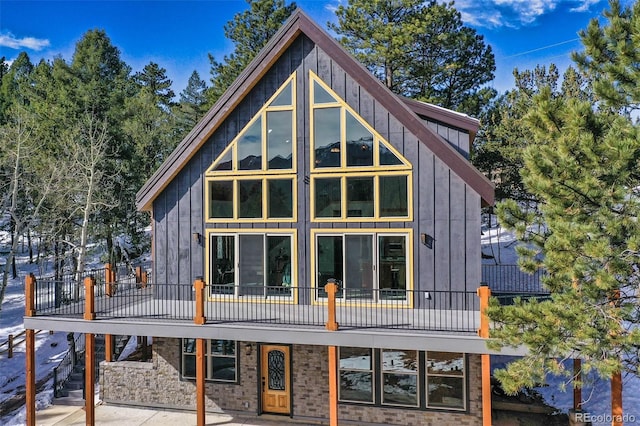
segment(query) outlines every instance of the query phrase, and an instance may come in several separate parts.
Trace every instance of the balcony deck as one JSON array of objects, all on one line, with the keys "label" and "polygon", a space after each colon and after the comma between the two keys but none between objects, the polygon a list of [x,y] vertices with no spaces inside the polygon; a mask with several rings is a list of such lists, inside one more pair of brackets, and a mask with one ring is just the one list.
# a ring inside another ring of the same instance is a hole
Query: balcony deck
[{"label": "balcony deck", "polygon": [[[410,331],[415,332],[440,332],[474,334],[479,326],[479,300],[475,292],[438,292],[391,290],[360,290],[340,293],[336,305],[336,319],[340,326],[340,330],[353,329]],[[206,287],[206,293],[210,298],[203,304],[207,324],[254,324],[323,329],[329,318],[325,291],[309,288],[265,288],[224,286],[216,288]],[[101,283],[95,287],[94,305],[95,321],[123,319],[131,321],[192,322],[196,312],[195,297],[192,284],[149,284],[144,287],[134,282],[118,282],[111,296],[107,295],[107,288]],[[35,315],[40,316],[82,319],[85,311],[85,290],[72,283],[61,283],[41,281],[36,285],[35,306]]]}]

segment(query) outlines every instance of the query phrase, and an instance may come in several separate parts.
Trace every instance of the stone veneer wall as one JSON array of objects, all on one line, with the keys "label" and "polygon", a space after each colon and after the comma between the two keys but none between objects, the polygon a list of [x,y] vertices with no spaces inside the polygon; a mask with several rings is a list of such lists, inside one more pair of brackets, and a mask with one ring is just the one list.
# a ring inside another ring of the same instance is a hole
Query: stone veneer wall
[{"label": "stone veneer wall", "polygon": [[[178,339],[153,338],[153,362],[123,362],[101,363],[101,397],[103,401],[172,408],[195,409],[195,382],[180,380],[180,347]],[[342,422],[355,424],[408,425],[438,425],[469,426],[482,424],[481,386],[481,364],[479,355],[469,355],[468,383],[469,389],[468,414],[448,411],[406,409],[349,404],[339,404],[339,418]],[[328,401],[328,352],[326,347],[293,345],[292,352],[293,368],[292,375],[294,400],[292,409],[294,418],[327,419],[329,410]],[[244,349],[245,343],[239,343],[240,384],[206,383],[207,410],[215,411],[228,410],[256,414],[258,405],[257,394],[257,347],[254,342],[251,355],[247,355]]]},{"label": "stone veneer wall", "polygon": [[[152,362],[101,362],[100,367],[100,387],[101,399],[107,402],[195,410],[196,404],[195,397],[196,389],[194,380],[181,380],[180,375],[180,339],[154,337]],[[227,410],[256,412],[257,408],[257,363],[257,352],[255,344],[251,355],[247,356],[242,342],[239,346],[240,358],[239,364],[240,385],[233,384],[206,382],[206,406],[208,410],[215,411]]]}]

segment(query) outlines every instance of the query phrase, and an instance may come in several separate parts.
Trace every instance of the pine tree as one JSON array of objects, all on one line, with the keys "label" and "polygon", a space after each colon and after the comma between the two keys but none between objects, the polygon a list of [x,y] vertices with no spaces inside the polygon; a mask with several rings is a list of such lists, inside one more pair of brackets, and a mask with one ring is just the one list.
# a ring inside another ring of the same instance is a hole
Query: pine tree
[{"label": "pine tree", "polygon": [[460,13],[454,8],[453,3],[424,2],[417,0],[349,0],[348,4],[337,8],[338,23],[328,25],[340,36],[339,40],[346,48],[390,89],[398,94],[476,115],[495,94],[493,90],[482,87],[492,80],[495,69],[495,60],[491,47],[485,44],[484,39],[471,28],[463,25]]},{"label": "pine tree", "polygon": [[[539,212],[528,211],[512,199],[501,204],[498,211],[501,222],[513,230],[524,244],[518,248],[521,268],[530,271],[541,268],[548,272],[544,282],[551,293],[549,300],[519,300],[513,306],[501,307],[494,301],[488,313],[495,325],[491,347],[526,345],[529,354],[495,373],[507,391],[515,392],[522,386],[531,386],[544,382],[547,372],[572,377],[561,361],[568,358],[580,358],[585,371],[595,371],[604,379],[623,370],[638,375],[638,347],[640,343],[638,286],[640,282],[638,263],[640,252],[640,200],[637,195],[640,184],[640,128],[627,113],[637,105],[640,98],[626,79],[639,73],[639,62],[628,62],[634,56],[640,29],[640,7],[621,9],[617,1],[611,1],[611,11],[606,13],[608,24],[602,29],[595,20],[581,36],[585,51],[575,56],[600,101],[595,103],[580,97],[554,96],[550,88],[544,87],[534,98],[532,109],[525,120],[535,139],[525,150],[522,177],[525,188],[540,200]],[[569,81],[567,93],[582,85]]]},{"label": "pine tree", "polygon": [[138,72],[133,76],[134,80],[139,86],[148,88],[150,92],[159,99],[160,106],[168,110],[173,104],[173,99],[175,94],[171,88],[172,82],[166,75],[166,69],[161,67],[157,63],[151,62],[145,66],[142,72]]},{"label": "pine tree", "polygon": [[240,73],[266,44],[297,7],[294,1],[286,6],[284,0],[246,0],[249,5],[249,10],[235,14],[234,19],[226,23],[224,28],[226,37],[234,43],[234,52],[224,56],[223,61],[219,62],[209,53],[209,58],[211,65],[210,73],[212,86],[207,90],[208,107],[214,104],[217,100],[232,83]]},{"label": "pine tree", "polygon": [[201,79],[198,72],[194,70],[189,79],[187,86],[180,94],[180,100],[174,109],[176,118],[176,136],[179,141],[193,128],[206,112],[206,94],[207,86],[205,81]]}]

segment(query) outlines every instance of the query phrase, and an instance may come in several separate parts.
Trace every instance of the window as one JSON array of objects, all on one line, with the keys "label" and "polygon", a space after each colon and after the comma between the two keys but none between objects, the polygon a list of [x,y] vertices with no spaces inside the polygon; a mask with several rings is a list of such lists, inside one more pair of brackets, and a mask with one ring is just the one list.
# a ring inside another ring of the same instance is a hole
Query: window
[{"label": "window", "polygon": [[433,352],[421,352],[414,350],[392,349],[377,349],[346,347],[339,347],[339,398],[340,402],[365,403],[387,406],[413,407],[427,409],[465,410],[467,397],[465,368],[466,356],[461,353]]},{"label": "window", "polygon": [[411,164],[385,140],[311,71],[311,133],[312,137],[311,162],[311,200],[312,204],[311,217],[312,221],[360,221],[364,218],[373,221],[404,221],[411,220]]},{"label": "window", "polygon": [[418,392],[418,351],[412,350],[398,350],[382,349],[382,384],[381,388],[382,394],[382,404],[403,405],[415,407],[419,405]]},{"label": "window", "polygon": [[[237,365],[237,342],[229,340],[207,340],[205,343],[205,379],[220,382],[238,382]],[[182,377],[188,379],[196,379],[196,339],[182,339],[182,361],[181,365],[182,369]]]},{"label": "window", "polygon": [[295,171],[295,72],[230,143],[228,147],[216,158],[206,173],[205,198],[207,222],[278,221],[296,221]]},{"label": "window", "polygon": [[312,235],[315,235],[315,258],[316,282],[319,297],[325,297],[323,287],[329,279],[337,279],[342,285],[337,297],[345,299],[356,299],[408,301],[407,290],[412,288],[407,271],[411,270],[408,255],[408,243],[410,239],[410,231],[391,233],[386,232],[330,233],[323,231],[312,230]]},{"label": "window", "polygon": [[344,220],[362,220],[362,218],[390,221],[398,220],[407,221],[410,216],[409,196],[410,190],[409,176],[404,174],[390,174],[357,173],[353,174],[346,174],[338,177],[323,175],[313,176],[312,181],[313,192],[312,205],[313,219],[317,221]]},{"label": "window", "polygon": [[464,355],[460,353],[434,352],[427,352],[427,357],[426,384],[428,391],[426,397],[426,404],[428,407],[461,409],[465,409],[465,362]]},{"label": "window", "polygon": [[374,376],[373,371],[373,350],[366,348],[341,348],[339,350],[339,398],[341,401],[364,402],[374,403],[373,380]]},{"label": "window", "polygon": [[209,234],[208,252],[209,256],[209,277],[211,295],[228,294],[238,296],[292,296],[291,287],[295,284],[292,274],[295,269],[293,254],[293,231],[274,233],[220,233],[212,230]]}]

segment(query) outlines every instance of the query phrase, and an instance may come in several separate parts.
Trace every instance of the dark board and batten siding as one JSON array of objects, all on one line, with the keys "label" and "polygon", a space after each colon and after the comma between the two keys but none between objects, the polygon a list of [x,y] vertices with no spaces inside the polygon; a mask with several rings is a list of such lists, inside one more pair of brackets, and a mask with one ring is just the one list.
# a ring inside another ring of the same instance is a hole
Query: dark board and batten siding
[{"label": "dark board and batten siding", "polygon": [[[370,94],[306,36],[300,35],[289,47],[251,92],[223,122],[188,163],[154,201],[154,217],[155,283],[187,283],[204,273],[204,240],[201,245],[193,240],[192,234],[196,232],[204,235],[205,228],[296,228],[298,241],[298,280],[303,287],[310,284],[309,272],[311,243],[309,236],[311,228],[412,228],[414,233],[414,268],[413,277],[416,288],[424,290],[474,290],[480,281],[480,196],[412,134]],[[305,178],[309,176],[310,154],[308,78],[311,69],[354,109],[366,121],[413,164],[413,222],[387,223],[310,223],[310,187]],[[267,224],[259,222],[252,224],[204,224],[204,200],[203,175],[212,162],[290,75],[294,70],[298,73],[296,78],[297,100],[297,193],[298,223]],[[455,143],[460,144],[469,135],[454,128],[447,128],[441,123],[436,123],[438,133],[451,139],[454,131],[457,136]],[[431,249],[420,243],[421,232],[433,236],[435,240]]]}]

